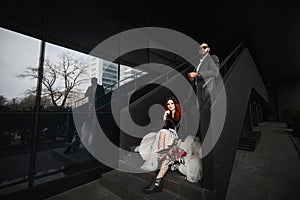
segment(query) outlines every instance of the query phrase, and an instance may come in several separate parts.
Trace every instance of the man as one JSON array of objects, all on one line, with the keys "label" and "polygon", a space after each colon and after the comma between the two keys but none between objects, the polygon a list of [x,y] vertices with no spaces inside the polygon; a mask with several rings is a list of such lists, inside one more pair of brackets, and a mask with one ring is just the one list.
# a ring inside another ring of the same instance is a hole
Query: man
[{"label": "man", "polygon": [[200,61],[195,71],[188,73],[188,76],[194,84],[194,88],[196,93],[199,105],[200,116],[200,121],[194,123],[199,123],[199,127],[197,132],[197,136],[199,136],[201,141],[202,142],[207,132],[209,125],[210,121],[210,117],[211,101],[210,95],[215,87],[215,79],[218,75],[219,71],[218,66],[218,59],[216,55],[213,59],[209,53],[210,52],[210,48],[207,43],[202,42],[204,43],[200,43],[200,47],[199,51],[200,55]]},{"label": "man", "polygon": [[[218,67],[215,61],[214,61],[209,53],[210,52],[210,48],[207,43],[202,42],[200,46],[199,52],[201,56],[200,63],[199,63],[195,72],[190,72],[188,75],[191,81],[194,81],[196,87],[196,91],[198,99],[200,105],[200,109],[203,106],[204,102],[209,96],[209,95],[213,90],[215,87],[215,79],[218,75],[219,71],[218,72]],[[214,55],[216,57],[217,61],[219,59]]]},{"label": "man", "polygon": [[92,77],[94,78],[91,78],[91,86],[89,86],[85,94],[86,97],[88,97],[89,105],[90,106],[94,105],[95,107],[97,104],[97,98],[98,98],[104,94],[105,94],[104,88],[103,86],[98,84],[98,79],[96,77]]},{"label": "man", "polygon": [[[102,97],[101,96],[105,94],[105,91],[103,86],[98,84],[98,80],[96,77],[92,77],[94,78],[91,78],[91,86],[89,86],[85,94],[86,97],[88,97],[89,109],[89,111],[95,111],[99,106],[98,99]],[[95,115],[89,114],[89,120],[85,121],[82,126],[81,129],[81,138],[84,144],[90,145],[94,147],[93,133],[94,134],[95,133],[95,129],[97,121],[97,116]]]}]

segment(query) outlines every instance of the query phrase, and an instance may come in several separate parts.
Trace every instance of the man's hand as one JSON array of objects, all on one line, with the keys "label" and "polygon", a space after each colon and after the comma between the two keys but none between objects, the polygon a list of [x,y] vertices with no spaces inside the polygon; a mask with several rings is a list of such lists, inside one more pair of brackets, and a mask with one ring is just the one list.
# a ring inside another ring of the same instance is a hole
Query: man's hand
[{"label": "man's hand", "polygon": [[188,76],[192,82],[193,79],[194,80],[195,77],[197,77],[197,72],[190,72],[189,74],[188,72]]}]

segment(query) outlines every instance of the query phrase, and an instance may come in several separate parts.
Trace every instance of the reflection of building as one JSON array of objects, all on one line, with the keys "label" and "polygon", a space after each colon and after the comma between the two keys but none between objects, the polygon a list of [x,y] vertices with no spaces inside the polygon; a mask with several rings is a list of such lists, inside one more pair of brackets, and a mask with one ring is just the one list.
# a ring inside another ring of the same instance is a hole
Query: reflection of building
[{"label": "reflection of building", "polygon": [[90,71],[89,69],[90,74],[90,78],[95,77],[99,78],[98,79],[98,83],[101,84],[102,84],[102,72],[103,60],[96,57],[92,57],[90,60],[90,65],[89,63]]},{"label": "reflection of building", "polygon": [[142,75],[143,75],[147,72],[141,73],[141,71],[140,70],[132,68],[133,67],[129,67],[127,66],[121,65],[120,70],[120,81],[121,79],[120,85],[122,85],[135,79],[141,76]]},{"label": "reflection of building", "polygon": [[102,84],[104,87],[105,88],[112,86],[109,90],[112,90],[116,88],[117,87],[118,77],[118,64],[103,60],[103,65]]},{"label": "reflection of building", "polygon": [[118,82],[118,65],[114,63],[98,58],[94,57],[92,57],[90,63],[90,77],[97,77],[98,79],[98,83],[101,84],[106,88],[115,84],[110,90],[115,88],[116,87],[117,87],[116,83]]},{"label": "reflection of building", "polygon": [[[108,90],[112,90],[118,87],[118,76],[118,64],[107,61],[99,58],[93,57],[92,56],[90,63],[90,78],[95,77],[99,78],[98,83],[103,85],[105,87],[103,88],[108,88]],[[122,85],[133,80],[142,75],[140,70],[134,69],[134,68],[123,65],[121,65],[120,68],[120,78],[119,80],[121,80],[120,85]]]}]

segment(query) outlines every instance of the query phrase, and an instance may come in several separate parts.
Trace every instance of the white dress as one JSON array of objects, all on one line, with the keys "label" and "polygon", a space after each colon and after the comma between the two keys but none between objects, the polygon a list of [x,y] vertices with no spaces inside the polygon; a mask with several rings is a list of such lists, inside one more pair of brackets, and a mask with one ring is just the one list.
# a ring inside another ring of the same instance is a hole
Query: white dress
[{"label": "white dress", "polygon": [[[168,129],[162,129],[158,132],[151,132],[144,136],[140,144],[140,146],[136,147],[135,151],[139,153],[144,161],[144,162],[141,168],[148,171],[153,171],[158,170],[158,153],[157,155],[158,147],[159,134],[161,131],[165,131],[166,135],[165,140],[165,148],[172,144],[174,139],[178,137],[175,131],[171,129],[167,130]],[[180,145],[180,148],[184,149],[188,153],[184,158],[185,164],[178,164],[177,168],[181,173],[185,175],[187,180],[194,183],[198,182],[202,177],[202,165],[201,160],[199,154],[199,150],[201,146],[199,139],[189,135]]]}]

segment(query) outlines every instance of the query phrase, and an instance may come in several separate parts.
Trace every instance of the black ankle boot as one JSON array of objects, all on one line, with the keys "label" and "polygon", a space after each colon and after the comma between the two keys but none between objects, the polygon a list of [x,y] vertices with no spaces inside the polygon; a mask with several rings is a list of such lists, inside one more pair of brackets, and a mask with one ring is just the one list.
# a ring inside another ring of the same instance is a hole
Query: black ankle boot
[{"label": "black ankle boot", "polygon": [[158,178],[154,178],[152,182],[149,186],[145,187],[143,191],[144,193],[148,194],[156,192],[162,192],[163,185],[162,178],[156,179]]}]

